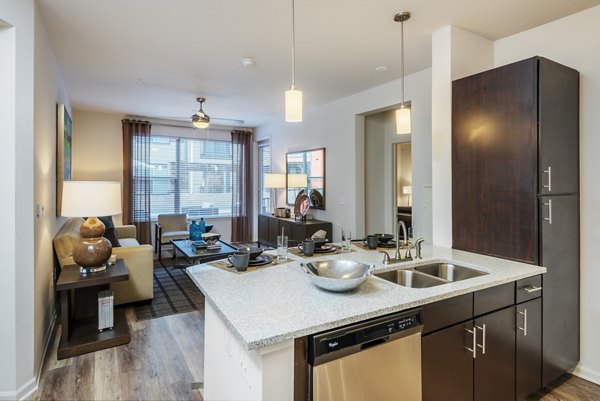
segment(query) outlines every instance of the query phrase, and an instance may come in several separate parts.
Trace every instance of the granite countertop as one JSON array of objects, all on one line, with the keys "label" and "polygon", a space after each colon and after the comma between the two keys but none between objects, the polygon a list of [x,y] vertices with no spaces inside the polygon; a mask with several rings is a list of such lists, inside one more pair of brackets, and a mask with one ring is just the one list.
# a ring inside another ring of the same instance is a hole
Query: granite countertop
[{"label": "granite countertop", "polygon": [[[249,350],[283,342],[325,330],[411,308],[448,298],[544,273],[546,268],[467,252],[437,247],[425,246],[423,252],[423,259],[386,266],[382,264],[382,255],[374,251],[367,251],[354,246],[355,252],[325,256],[318,255],[310,259],[290,255],[292,262],[243,274],[237,274],[206,264],[187,267],[188,274],[227,324]],[[375,265],[376,272],[408,268],[434,262],[450,262],[490,273],[483,276],[423,289],[414,289],[401,286],[372,276],[357,290],[347,293],[331,293],[315,287],[300,267],[302,260],[347,259]]]}]

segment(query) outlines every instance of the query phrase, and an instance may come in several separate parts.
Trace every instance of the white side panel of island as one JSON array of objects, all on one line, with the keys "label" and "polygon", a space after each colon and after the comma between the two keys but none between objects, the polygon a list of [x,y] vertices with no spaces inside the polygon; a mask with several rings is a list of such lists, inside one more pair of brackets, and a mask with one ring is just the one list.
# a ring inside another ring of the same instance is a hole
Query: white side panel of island
[{"label": "white side panel of island", "polygon": [[272,346],[268,346],[254,350],[247,350],[234,333],[230,330],[211,304],[207,301],[205,315],[204,399],[208,401],[219,400],[293,400],[294,344],[293,340]]}]

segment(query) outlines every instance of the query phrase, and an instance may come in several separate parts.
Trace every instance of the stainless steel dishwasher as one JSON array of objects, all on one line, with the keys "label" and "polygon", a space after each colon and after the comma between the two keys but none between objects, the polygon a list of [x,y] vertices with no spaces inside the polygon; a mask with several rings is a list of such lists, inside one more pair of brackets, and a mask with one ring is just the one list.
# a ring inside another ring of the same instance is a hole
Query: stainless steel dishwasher
[{"label": "stainless steel dishwasher", "polygon": [[330,331],[317,334],[309,337],[308,355],[310,366],[310,386],[313,401],[422,401],[421,384],[421,350],[422,310],[413,309]]}]

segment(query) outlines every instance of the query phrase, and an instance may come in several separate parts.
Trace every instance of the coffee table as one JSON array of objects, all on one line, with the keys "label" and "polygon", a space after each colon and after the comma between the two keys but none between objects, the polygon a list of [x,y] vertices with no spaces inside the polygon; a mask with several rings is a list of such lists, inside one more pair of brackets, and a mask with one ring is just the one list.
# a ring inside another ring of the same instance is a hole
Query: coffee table
[{"label": "coffee table", "polygon": [[180,254],[186,261],[188,265],[205,263],[226,258],[226,257],[235,253],[238,249],[232,245],[220,240],[216,243],[221,244],[221,248],[217,250],[207,250],[196,253],[188,241],[188,240],[183,239],[178,240],[172,240],[170,241],[173,246],[173,252],[174,266],[179,267],[187,267],[185,266],[177,266],[177,259]]},{"label": "coffee table", "polygon": [[[61,337],[57,352],[57,359],[62,359],[115,346],[130,343],[130,334],[123,308],[114,310],[114,328],[98,332],[98,291],[110,288],[108,283],[129,280],[128,269],[122,259],[117,259],[116,263],[103,271],[85,275],[81,274],[77,265],[70,265],[63,268],[56,284],[56,290],[61,293]],[[76,294],[71,298],[71,290]]]}]

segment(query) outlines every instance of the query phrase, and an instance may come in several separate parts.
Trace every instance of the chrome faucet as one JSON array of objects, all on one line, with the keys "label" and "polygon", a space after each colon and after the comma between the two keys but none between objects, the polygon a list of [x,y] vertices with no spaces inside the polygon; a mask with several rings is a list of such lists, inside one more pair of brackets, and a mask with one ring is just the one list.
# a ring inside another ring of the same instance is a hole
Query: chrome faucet
[{"label": "chrome faucet", "polygon": [[421,255],[422,247],[422,243],[424,242],[424,238],[420,238],[415,241],[414,246],[416,253],[415,258],[418,259],[422,259],[422,253]]},{"label": "chrome faucet", "polygon": [[[399,260],[400,258],[401,260],[400,249],[400,228],[402,229],[403,239],[403,248],[404,248],[408,246],[408,242],[407,229],[405,224],[404,221],[400,220],[397,222],[396,237],[396,250],[395,259]],[[410,255],[410,248],[408,251],[408,255]]]}]

